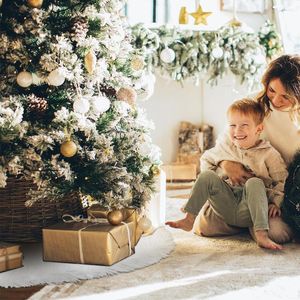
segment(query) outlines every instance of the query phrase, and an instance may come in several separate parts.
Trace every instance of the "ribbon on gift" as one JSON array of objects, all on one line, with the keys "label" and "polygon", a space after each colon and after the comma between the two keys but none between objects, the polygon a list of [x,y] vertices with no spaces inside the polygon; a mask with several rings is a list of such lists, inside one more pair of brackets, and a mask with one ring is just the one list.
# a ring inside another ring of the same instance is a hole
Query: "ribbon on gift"
[{"label": "ribbon on gift", "polygon": [[[92,223],[78,230],[78,242],[80,257],[80,261],[83,265],[84,263],[84,259],[82,243],[82,234],[81,236],[82,231],[92,226],[94,226],[100,224],[109,224],[109,222],[104,218],[90,218],[92,217],[85,218],[84,219],[82,215],[75,216],[68,214],[64,214],[62,217],[63,222],[66,223],[81,223],[79,222],[86,223]],[[120,222],[125,225],[127,232],[128,239],[129,253],[129,257],[132,253],[131,244],[130,232],[130,229],[127,223],[125,222]],[[108,234],[112,235],[110,232]]]}]

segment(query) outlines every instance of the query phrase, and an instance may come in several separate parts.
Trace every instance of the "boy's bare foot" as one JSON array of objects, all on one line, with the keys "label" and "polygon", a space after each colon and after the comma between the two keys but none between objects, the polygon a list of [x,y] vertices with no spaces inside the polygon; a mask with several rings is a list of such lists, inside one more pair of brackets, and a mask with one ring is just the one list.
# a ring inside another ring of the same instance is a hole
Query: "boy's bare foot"
[{"label": "boy's bare foot", "polygon": [[284,248],[279,244],[278,244],[271,240],[268,236],[268,232],[265,230],[257,230],[256,232],[255,230],[255,235],[257,244],[261,247],[273,250],[281,250]]},{"label": "boy's bare foot", "polygon": [[178,228],[187,231],[191,231],[193,227],[194,222],[196,217],[193,214],[187,213],[185,218],[177,221],[169,221],[164,224],[171,226],[169,227]]}]

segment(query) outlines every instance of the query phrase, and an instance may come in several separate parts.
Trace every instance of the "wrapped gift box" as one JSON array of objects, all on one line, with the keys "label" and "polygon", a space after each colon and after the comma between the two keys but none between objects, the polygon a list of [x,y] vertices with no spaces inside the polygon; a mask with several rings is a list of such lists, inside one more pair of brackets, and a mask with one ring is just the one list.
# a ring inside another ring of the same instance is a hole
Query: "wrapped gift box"
[{"label": "wrapped gift box", "polygon": [[[133,222],[135,225],[135,231],[134,236],[135,240],[134,241],[134,245],[138,245],[137,244],[143,233],[143,232],[138,226],[138,222],[140,217],[136,210],[134,209],[126,208],[128,209],[123,209],[124,221],[129,222]],[[94,218],[104,218],[106,219],[109,212],[106,208],[103,207],[99,204],[93,204],[87,209],[87,213],[89,217]]]},{"label": "wrapped gift box", "polygon": [[0,242],[0,272],[2,272],[13,269],[17,268],[22,267],[22,258],[23,256],[19,245],[4,243],[5,242]]},{"label": "wrapped gift box", "polygon": [[[45,261],[53,261],[58,262],[107,265],[111,265],[125,258],[134,253],[135,233],[135,222],[129,222],[125,224],[114,226],[108,224],[94,223],[72,222],[74,223],[60,223],[43,229],[43,253]],[[128,228],[130,232],[130,248],[129,245]]]}]

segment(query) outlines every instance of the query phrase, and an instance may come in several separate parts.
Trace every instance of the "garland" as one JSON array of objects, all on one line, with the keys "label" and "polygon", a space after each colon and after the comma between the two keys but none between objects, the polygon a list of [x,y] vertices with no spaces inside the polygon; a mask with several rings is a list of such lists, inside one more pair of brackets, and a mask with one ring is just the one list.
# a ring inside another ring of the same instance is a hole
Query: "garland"
[{"label": "garland", "polygon": [[[261,75],[266,65],[267,58],[271,58],[278,54],[281,49],[280,39],[273,25],[268,20],[257,33],[249,33],[244,31],[239,27],[227,25],[222,27],[218,31],[210,32],[205,32],[185,30],[163,26],[153,29],[145,29],[144,24],[138,24],[132,27],[132,32],[134,37],[133,44],[134,48],[149,49],[149,54],[146,59],[149,69],[154,68],[159,69],[162,75],[166,75],[176,81],[182,82],[189,78],[193,78],[196,83],[205,75],[208,75],[208,82],[212,85],[216,85],[221,78],[230,71],[241,79],[241,83],[246,83],[251,88],[260,82]],[[159,42],[157,46],[157,38],[159,38]]]}]

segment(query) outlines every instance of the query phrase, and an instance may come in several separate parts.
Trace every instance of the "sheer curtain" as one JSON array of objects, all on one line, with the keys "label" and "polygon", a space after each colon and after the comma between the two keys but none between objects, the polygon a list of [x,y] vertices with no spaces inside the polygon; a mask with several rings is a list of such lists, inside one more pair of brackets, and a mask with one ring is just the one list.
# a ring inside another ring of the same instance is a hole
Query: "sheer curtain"
[{"label": "sheer curtain", "polygon": [[300,25],[300,0],[273,0],[273,7],[278,28],[281,34],[283,44],[285,53],[292,54],[300,54],[300,29],[299,31]]}]

